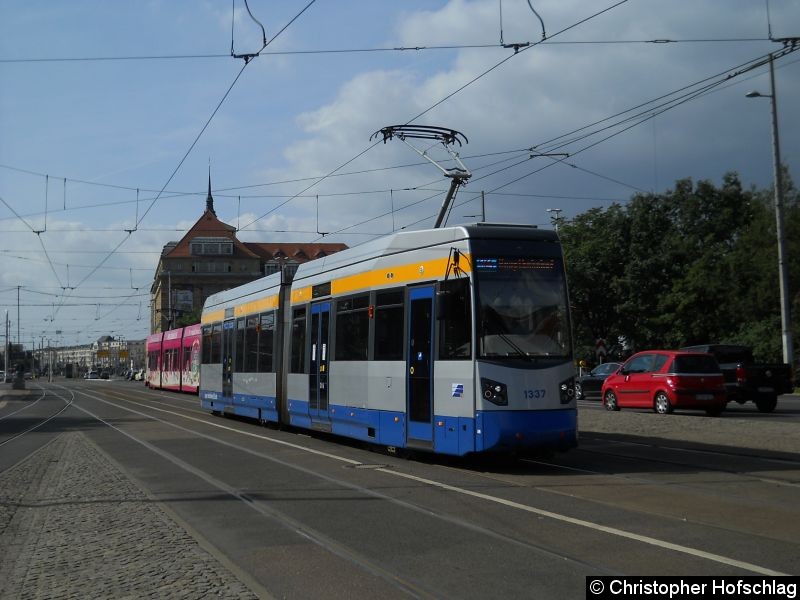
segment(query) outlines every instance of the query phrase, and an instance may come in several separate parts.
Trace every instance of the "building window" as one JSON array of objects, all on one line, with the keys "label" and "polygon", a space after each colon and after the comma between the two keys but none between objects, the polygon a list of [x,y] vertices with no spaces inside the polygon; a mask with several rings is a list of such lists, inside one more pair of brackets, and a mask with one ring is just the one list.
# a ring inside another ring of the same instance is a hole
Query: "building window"
[{"label": "building window", "polygon": [[190,244],[190,253],[195,256],[204,255],[214,256],[225,255],[233,255],[233,241],[226,238],[195,238]]}]

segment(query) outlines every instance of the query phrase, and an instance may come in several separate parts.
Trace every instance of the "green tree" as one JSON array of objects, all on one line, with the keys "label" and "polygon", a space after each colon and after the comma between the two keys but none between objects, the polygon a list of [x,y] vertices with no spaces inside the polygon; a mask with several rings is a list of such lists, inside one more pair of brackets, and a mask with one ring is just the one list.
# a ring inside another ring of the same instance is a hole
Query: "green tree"
[{"label": "green tree", "polygon": [[[726,174],[720,186],[706,181],[681,180],[664,194],[636,194],[626,206],[615,204],[606,209],[594,208],[559,227],[566,259],[578,358],[593,358],[594,342],[599,336],[613,342],[624,341],[627,351],[658,347],[673,348],[691,344],[716,341],[743,343],[753,346],[758,359],[777,360],[781,354],[779,298],[774,203],[771,190],[743,190],[737,174]],[[786,173],[785,217],[793,315],[800,319],[800,196]],[[800,328],[794,327],[795,340]]]}]

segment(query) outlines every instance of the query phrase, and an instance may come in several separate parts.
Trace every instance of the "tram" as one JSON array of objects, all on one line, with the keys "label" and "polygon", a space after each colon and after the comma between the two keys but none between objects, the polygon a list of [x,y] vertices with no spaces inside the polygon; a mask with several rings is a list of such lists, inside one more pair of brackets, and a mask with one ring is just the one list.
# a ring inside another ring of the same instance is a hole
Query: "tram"
[{"label": "tram", "polygon": [[155,389],[162,389],[192,393],[198,393],[200,380],[200,360],[201,328],[199,324],[184,327],[150,335],[146,340],[147,367],[145,377],[145,384],[149,387]]},{"label": "tram", "polygon": [[561,246],[556,233],[529,226],[479,224],[423,231],[401,232],[300,265],[291,281],[280,272],[209,297],[202,312],[202,358],[199,395],[202,407],[215,413],[233,414],[346,436],[393,448],[407,448],[453,455],[487,452],[519,452],[568,449],[577,445],[577,417],[569,303]]}]

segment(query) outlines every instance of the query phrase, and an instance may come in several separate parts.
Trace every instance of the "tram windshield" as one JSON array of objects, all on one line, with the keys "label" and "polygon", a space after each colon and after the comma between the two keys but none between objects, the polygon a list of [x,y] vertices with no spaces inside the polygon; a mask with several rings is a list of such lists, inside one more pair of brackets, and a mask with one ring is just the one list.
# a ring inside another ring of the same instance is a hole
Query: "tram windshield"
[{"label": "tram windshield", "polygon": [[[552,243],[545,253],[535,252],[541,244],[533,242],[510,242],[482,242],[483,250],[494,250],[493,254],[478,253],[478,248],[474,249],[474,269],[477,286],[477,328],[478,354],[480,358],[519,358],[528,359],[542,357],[571,358],[571,345],[566,286],[562,261],[559,254],[552,251]],[[531,253],[519,254],[503,252],[505,243],[505,250],[521,250],[520,245],[529,245]]]}]

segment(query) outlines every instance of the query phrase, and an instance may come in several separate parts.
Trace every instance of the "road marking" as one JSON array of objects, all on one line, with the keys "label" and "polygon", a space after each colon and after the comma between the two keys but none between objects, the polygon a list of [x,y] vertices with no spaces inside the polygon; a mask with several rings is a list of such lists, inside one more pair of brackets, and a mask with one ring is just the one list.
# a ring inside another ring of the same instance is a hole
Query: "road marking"
[{"label": "road marking", "polygon": [[[576,526],[593,530],[657,547],[700,558],[767,576],[790,576],[787,574],[757,565],[690,547],[650,537],[553,512],[501,498],[390,469],[375,469],[374,471],[406,479],[455,493],[487,501]],[[295,444],[240,430],[231,427],[184,415],[175,412],[125,400],[130,403],[147,409],[154,410],[235,433],[259,439],[349,464],[361,464],[361,462]],[[116,407],[146,417],[150,416],[100,398],[95,398]]]}]

